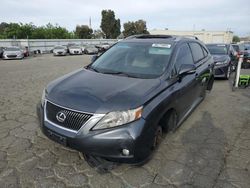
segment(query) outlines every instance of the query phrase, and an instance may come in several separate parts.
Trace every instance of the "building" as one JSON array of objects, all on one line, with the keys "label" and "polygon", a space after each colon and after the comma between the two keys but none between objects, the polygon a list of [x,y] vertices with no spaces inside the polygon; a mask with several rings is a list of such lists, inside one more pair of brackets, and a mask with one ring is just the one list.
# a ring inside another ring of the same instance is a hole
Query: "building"
[{"label": "building", "polygon": [[150,31],[149,30],[150,34],[174,35],[189,36],[196,36],[197,38],[205,43],[231,43],[233,38],[233,32],[231,31],[204,31],[206,30],[198,31],[183,31],[165,30],[161,30],[155,29]]}]

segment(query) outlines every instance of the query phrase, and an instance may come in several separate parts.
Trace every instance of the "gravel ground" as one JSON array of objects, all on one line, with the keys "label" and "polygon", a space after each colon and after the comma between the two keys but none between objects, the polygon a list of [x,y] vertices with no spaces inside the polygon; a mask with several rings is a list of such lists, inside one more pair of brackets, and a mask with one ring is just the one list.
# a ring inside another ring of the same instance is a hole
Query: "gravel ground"
[{"label": "gravel ground", "polygon": [[99,174],[96,170],[89,167],[79,152],[64,147],[46,138],[40,131],[36,114],[36,104],[40,99],[42,90],[49,82],[58,77],[73,70],[80,68],[89,63],[91,56],[77,56],[55,57],[51,55],[43,55],[22,60],[0,61],[0,187],[109,187],[124,187],[145,187],[149,188],[172,187],[244,187],[249,188],[250,180],[250,89],[243,89],[232,92],[228,80],[216,80],[213,89],[191,115],[175,133],[171,133],[165,136],[159,148],[149,162],[143,166],[139,167],[123,164],[106,174]]}]

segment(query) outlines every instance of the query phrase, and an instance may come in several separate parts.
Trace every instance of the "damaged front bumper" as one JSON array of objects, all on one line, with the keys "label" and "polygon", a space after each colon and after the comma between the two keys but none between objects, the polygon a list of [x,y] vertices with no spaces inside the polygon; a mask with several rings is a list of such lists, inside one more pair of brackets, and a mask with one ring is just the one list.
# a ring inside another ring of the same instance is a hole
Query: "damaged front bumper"
[{"label": "damaged front bumper", "polygon": [[[93,126],[84,125],[78,132],[74,132],[66,130],[59,126],[56,126],[52,123],[46,120],[43,107],[38,103],[37,109],[37,113],[40,121],[41,129],[46,136],[51,139],[67,147],[73,148],[85,154],[90,155],[101,157],[111,161],[117,162],[128,163],[140,163],[146,160],[150,156],[151,152],[151,144],[147,144],[151,139],[147,136],[147,132],[145,128],[146,121],[142,118],[138,120],[125,125],[114,128],[99,130],[90,130]],[[149,132],[148,135],[152,135]]]}]

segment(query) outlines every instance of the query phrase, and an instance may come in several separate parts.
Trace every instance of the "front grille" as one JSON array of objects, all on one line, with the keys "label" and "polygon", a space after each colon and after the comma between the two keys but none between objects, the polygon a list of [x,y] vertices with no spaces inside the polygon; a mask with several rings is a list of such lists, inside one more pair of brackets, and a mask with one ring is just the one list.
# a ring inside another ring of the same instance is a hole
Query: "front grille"
[{"label": "front grille", "polygon": [[[90,114],[78,112],[61,107],[54,104],[48,101],[47,102],[46,107],[46,111],[47,119],[56,124],[65,128],[66,128],[77,131],[92,117],[92,114]],[[58,112],[63,112],[66,116],[65,120],[62,122],[58,121],[56,115],[57,117]]]},{"label": "front grille", "polygon": [[18,56],[16,55],[7,55],[7,57],[11,58],[16,57]]},{"label": "front grille", "polygon": [[215,75],[220,75],[225,73],[220,69],[215,69]]}]

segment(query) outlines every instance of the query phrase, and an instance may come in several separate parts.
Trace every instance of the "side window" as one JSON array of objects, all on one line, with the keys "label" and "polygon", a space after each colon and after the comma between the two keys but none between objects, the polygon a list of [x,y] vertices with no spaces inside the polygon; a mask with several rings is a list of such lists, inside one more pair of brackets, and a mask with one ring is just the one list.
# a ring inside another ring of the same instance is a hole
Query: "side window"
[{"label": "side window", "polygon": [[193,43],[189,43],[193,56],[195,63],[196,63],[200,60],[204,58],[204,56],[203,51],[201,47],[198,43],[192,42]]},{"label": "side window", "polygon": [[175,68],[176,72],[178,72],[180,68],[181,65],[184,64],[194,64],[191,52],[189,46],[186,44],[182,44],[179,49],[177,53],[175,64]]},{"label": "side window", "polygon": [[203,47],[202,47],[204,55],[206,58],[208,55],[208,51]]}]

